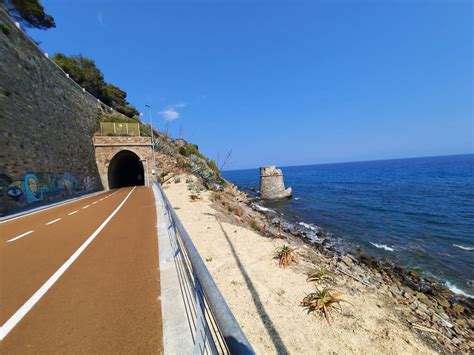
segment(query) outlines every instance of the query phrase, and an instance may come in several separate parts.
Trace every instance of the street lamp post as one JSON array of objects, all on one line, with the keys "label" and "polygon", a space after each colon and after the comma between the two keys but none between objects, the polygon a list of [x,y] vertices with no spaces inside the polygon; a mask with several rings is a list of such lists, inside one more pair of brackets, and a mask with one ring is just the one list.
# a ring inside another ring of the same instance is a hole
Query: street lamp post
[{"label": "street lamp post", "polygon": [[145,104],[145,107],[149,108],[150,124],[151,135],[152,145],[152,160],[153,170],[156,170],[155,150],[154,143],[154,137],[152,121],[152,109],[151,105]]}]

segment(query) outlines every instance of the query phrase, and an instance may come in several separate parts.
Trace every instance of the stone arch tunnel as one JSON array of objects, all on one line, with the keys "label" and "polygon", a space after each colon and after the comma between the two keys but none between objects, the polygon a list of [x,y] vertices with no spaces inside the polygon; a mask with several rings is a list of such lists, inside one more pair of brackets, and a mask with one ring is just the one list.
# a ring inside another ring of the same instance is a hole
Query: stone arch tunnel
[{"label": "stone arch tunnel", "polygon": [[94,136],[94,144],[96,161],[102,184],[105,190],[128,186],[145,185],[150,179],[152,164],[152,152],[151,137],[109,136]]},{"label": "stone arch tunnel", "polygon": [[123,150],[115,154],[109,164],[108,171],[108,182],[111,189],[130,186],[144,185],[144,166],[138,155],[129,150]]}]

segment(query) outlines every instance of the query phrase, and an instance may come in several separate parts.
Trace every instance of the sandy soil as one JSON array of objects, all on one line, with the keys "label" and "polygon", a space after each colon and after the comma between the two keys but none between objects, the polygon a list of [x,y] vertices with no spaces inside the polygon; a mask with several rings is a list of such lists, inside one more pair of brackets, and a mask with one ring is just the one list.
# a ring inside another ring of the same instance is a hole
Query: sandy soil
[{"label": "sandy soil", "polygon": [[216,218],[217,211],[213,208],[210,199],[210,192],[202,192],[199,200],[192,202],[183,177],[180,183],[168,182],[164,188],[177,213],[184,224],[222,293],[257,353],[262,354],[280,353],[305,354],[330,354],[365,353],[404,354],[433,353],[397,316],[393,299],[388,296],[384,290],[375,290],[343,276],[338,277],[336,289],[344,292],[344,298],[353,304],[342,304],[342,312],[333,312],[331,327],[320,315],[308,315],[299,304],[305,295],[313,290],[313,286],[306,282],[305,270],[311,265],[301,257],[299,265],[284,269],[278,267],[277,261],[272,258],[275,248],[284,244],[281,240],[265,238],[249,229],[224,222],[220,223]]}]

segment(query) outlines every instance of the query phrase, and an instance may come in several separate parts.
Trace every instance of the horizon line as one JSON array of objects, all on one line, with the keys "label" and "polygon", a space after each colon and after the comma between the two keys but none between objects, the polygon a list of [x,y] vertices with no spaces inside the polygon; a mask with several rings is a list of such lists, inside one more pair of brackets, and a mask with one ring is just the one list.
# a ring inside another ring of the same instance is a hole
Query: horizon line
[{"label": "horizon line", "polygon": [[[345,161],[332,162],[320,163],[313,163],[297,165],[289,165],[275,166],[278,168],[284,168],[301,167],[319,165],[347,164],[354,163],[376,162],[381,161],[405,160],[416,159],[428,158],[447,157],[457,156],[470,155],[474,155],[474,152],[469,153],[460,153],[456,154],[438,155],[407,157],[398,158],[376,159],[363,160]],[[253,170],[261,168],[259,167],[253,167],[255,168],[232,169],[226,170],[221,171],[223,172],[232,171]]]}]

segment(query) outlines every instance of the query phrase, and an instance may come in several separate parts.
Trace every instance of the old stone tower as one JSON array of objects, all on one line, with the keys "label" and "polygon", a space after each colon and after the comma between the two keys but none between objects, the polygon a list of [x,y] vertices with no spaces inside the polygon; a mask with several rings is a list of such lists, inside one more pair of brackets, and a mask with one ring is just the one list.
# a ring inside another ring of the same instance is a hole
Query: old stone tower
[{"label": "old stone tower", "polygon": [[291,197],[292,193],[292,189],[290,188],[285,189],[282,170],[278,169],[274,166],[260,167],[260,190],[261,198],[266,199],[278,199]]}]

